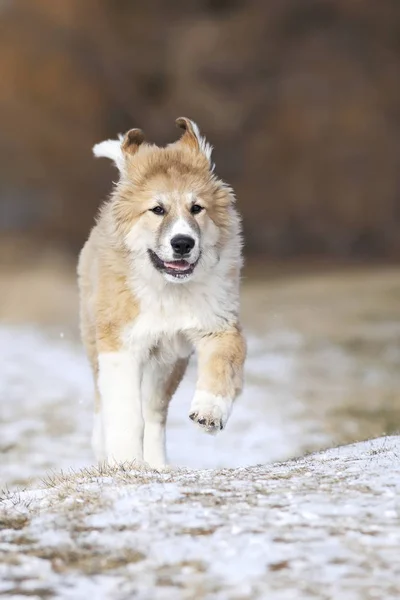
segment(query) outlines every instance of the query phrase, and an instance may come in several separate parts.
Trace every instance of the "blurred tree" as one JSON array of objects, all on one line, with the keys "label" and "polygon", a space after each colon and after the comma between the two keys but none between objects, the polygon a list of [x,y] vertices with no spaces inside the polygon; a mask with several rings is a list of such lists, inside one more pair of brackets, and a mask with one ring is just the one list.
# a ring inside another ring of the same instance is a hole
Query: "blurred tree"
[{"label": "blurred tree", "polygon": [[0,3],[0,221],[2,231],[28,231],[40,240],[64,242],[76,251],[87,233],[100,200],[106,196],[115,173],[105,162],[92,160],[92,143],[139,125],[154,142],[165,143],[175,138],[174,119],[182,114],[196,120],[215,146],[217,172],[235,186],[245,223],[248,251],[287,256],[300,253],[374,256],[399,255],[400,191],[400,2],[394,0],[182,0],[134,2],[129,0],[11,0]]}]

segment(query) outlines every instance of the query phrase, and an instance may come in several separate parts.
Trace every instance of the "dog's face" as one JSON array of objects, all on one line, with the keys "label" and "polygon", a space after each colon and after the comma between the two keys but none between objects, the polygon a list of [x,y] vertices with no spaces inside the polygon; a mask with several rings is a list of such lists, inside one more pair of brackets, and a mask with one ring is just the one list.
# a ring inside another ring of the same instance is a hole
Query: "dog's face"
[{"label": "dog's face", "polygon": [[[213,167],[210,160],[211,148],[200,135],[197,126],[187,119],[179,119],[178,124],[186,131],[180,140],[164,148],[142,144],[143,136],[139,130],[131,130],[119,144],[123,156],[113,157],[116,162],[120,161],[121,178],[113,196],[113,213],[117,228],[133,258],[139,259],[142,267],[157,273],[170,283],[181,283],[204,276],[217,263],[229,229],[233,198],[231,190],[213,175]],[[94,149],[97,155],[111,155],[99,150]],[[114,142],[103,142],[108,145]]]},{"label": "dog's face", "polygon": [[219,239],[219,233],[217,225],[213,222],[207,211],[207,198],[203,198],[190,191],[170,190],[172,191],[154,189],[154,193],[150,194],[151,198],[144,206],[145,210],[132,228],[127,240],[128,244],[133,250],[137,250],[139,244],[141,252],[146,249],[151,266],[161,273],[167,280],[175,283],[187,281],[195,274],[195,270],[217,261],[217,243]]}]

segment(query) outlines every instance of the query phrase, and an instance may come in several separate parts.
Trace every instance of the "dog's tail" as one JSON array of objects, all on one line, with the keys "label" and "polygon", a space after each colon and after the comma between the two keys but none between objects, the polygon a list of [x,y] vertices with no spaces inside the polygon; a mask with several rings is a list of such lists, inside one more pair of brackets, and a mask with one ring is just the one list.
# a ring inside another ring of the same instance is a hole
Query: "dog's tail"
[{"label": "dog's tail", "polygon": [[123,140],[123,136],[119,135],[117,140],[106,140],[97,144],[93,145],[93,154],[97,157],[105,157],[111,159],[115,164],[120,171],[123,169],[124,163],[124,159],[121,144]]}]

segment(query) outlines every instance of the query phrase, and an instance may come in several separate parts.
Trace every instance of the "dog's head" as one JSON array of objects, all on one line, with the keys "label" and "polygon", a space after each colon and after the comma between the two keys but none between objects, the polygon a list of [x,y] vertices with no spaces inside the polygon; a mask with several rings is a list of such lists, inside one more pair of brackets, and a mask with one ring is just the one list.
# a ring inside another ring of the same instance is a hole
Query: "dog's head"
[{"label": "dog's head", "polygon": [[142,131],[134,128],[117,141],[107,141],[94,146],[95,156],[106,156],[114,160],[121,175],[112,197],[110,206],[116,233],[133,256],[142,259],[150,270],[154,269],[170,282],[183,282],[199,277],[218,263],[221,251],[229,236],[236,214],[233,208],[234,198],[231,189],[214,176],[211,158],[211,147],[201,135],[196,124],[188,119],[180,118],[175,122],[185,131],[179,140],[163,148],[145,143]]}]

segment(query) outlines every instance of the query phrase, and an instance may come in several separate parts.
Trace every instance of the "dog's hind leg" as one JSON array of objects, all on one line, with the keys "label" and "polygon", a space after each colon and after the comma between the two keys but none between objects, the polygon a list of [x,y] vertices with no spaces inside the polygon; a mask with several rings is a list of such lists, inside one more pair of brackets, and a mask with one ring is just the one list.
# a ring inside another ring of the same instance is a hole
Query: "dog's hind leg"
[{"label": "dog's hind leg", "polygon": [[95,334],[94,328],[84,310],[81,310],[81,317],[80,326],[82,339],[90,364],[92,371],[95,391],[94,406],[94,417],[91,441],[93,452],[97,461],[100,463],[104,462],[106,458],[105,449],[101,399],[97,384],[98,372],[98,361]]},{"label": "dog's hind leg", "polygon": [[97,461],[101,463],[105,462],[106,458],[104,436],[104,431],[102,415],[101,408],[101,401],[99,393],[96,388],[95,395],[95,405],[94,418],[91,441],[92,449]]},{"label": "dog's hind leg", "polygon": [[181,358],[171,362],[163,363],[158,361],[154,355],[144,367],[141,390],[143,415],[145,424],[144,437],[144,459],[151,467],[158,468],[167,465],[166,446],[166,434],[165,429],[169,403],[179,384],[186,370],[188,359]]}]

